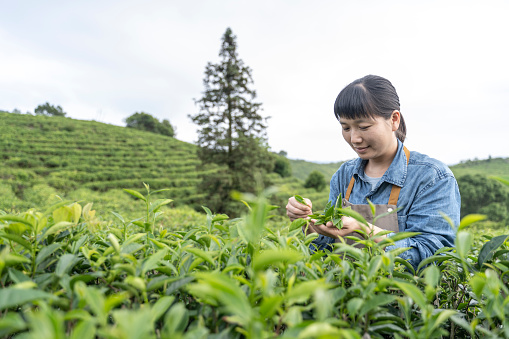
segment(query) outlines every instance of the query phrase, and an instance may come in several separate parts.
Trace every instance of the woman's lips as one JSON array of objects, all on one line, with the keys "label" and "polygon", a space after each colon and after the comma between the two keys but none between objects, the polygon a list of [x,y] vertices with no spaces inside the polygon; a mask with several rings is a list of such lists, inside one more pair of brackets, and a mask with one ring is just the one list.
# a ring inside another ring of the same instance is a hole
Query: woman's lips
[{"label": "woman's lips", "polygon": [[365,153],[367,151],[368,147],[355,147],[355,151],[358,153]]}]

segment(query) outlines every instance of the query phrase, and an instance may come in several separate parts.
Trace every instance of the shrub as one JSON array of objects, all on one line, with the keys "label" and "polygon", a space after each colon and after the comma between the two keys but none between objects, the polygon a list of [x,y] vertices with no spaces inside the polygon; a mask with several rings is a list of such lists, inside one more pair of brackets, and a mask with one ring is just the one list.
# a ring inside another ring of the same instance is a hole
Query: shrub
[{"label": "shrub", "polygon": [[305,182],[304,187],[309,188],[314,188],[319,192],[323,190],[326,186],[326,182],[324,176],[321,172],[316,171],[312,171],[309,175]]}]

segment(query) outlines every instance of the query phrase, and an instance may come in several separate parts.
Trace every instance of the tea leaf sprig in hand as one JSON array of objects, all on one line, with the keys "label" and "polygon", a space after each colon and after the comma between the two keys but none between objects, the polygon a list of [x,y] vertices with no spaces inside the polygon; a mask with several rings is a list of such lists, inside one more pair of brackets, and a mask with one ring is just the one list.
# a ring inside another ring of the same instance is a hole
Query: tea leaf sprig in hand
[{"label": "tea leaf sprig in hand", "polygon": [[334,205],[329,201],[326,206],[323,213],[319,214],[320,213],[316,213],[309,216],[310,218],[316,220],[315,225],[320,225],[325,224],[330,221],[333,225],[339,229],[341,229],[343,225],[342,220],[343,215],[340,211],[343,207],[342,206],[342,199],[340,194],[337,199],[335,205]]}]

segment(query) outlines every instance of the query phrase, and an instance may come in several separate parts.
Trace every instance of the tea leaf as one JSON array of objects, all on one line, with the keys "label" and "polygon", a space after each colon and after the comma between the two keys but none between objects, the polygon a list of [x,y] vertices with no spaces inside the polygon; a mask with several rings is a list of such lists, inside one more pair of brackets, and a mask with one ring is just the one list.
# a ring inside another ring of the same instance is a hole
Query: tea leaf
[{"label": "tea leaf", "polygon": [[146,202],[147,202],[147,199],[140,193],[136,191],[128,189],[124,189],[124,191]]},{"label": "tea leaf", "polygon": [[471,234],[467,232],[461,231],[462,232],[458,232],[455,242],[456,248],[456,250],[458,254],[461,258],[465,258],[468,253],[470,249],[472,244],[473,238]]},{"label": "tea leaf", "polygon": [[461,219],[460,225],[458,227],[457,232],[461,231],[462,230],[466,227],[476,222],[486,219],[486,217],[485,215],[475,214],[469,214]]},{"label": "tea leaf", "polygon": [[0,233],[0,237],[13,241],[26,248],[27,250],[32,251],[32,245],[27,241],[20,236],[14,234]]},{"label": "tea leaf", "polygon": [[194,255],[200,258],[209,263],[214,267],[216,266],[216,264],[210,255],[206,252],[202,250],[197,248],[193,248],[189,247],[190,248],[186,248],[183,250]]},{"label": "tea leaf", "polygon": [[10,221],[19,222],[28,225],[32,230],[34,229],[34,225],[29,221],[21,217],[9,215],[2,215],[4,216],[0,216],[0,220]]},{"label": "tea leaf", "polygon": [[425,307],[427,303],[424,295],[418,287],[409,283],[403,282],[394,282],[394,283],[397,287],[403,291],[403,293],[415,301],[416,303],[421,309]]},{"label": "tea leaf", "polygon": [[496,250],[509,238],[509,235],[501,235],[493,238],[489,241],[484,244],[479,253],[478,260],[478,268],[482,268],[483,264],[487,261],[491,259]]},{"label": "tea leaf", "polygon": [[278,263],[294,263],[298,261],[303,257],[301,253],[294,250],[288,249],[280,249],[276,250],[267,250],[255,255],[253,259],[253,268],[256,272],[270,265]]},{"label": "tea leaf", "polygon": [[23,305],[29,302],[38,300],[57,299],[53,295],[43,291],[30,289],[19,289],[11,287],[0,289],[0,310],[8,309],[9,308]]}]

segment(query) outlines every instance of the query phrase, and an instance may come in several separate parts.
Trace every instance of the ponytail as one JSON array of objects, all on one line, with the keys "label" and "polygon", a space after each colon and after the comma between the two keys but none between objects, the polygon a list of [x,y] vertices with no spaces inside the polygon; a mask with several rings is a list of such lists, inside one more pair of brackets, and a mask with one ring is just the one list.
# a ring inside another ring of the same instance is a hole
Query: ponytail
[{"label": "ponytail", "polygon": [[398,128],[395,133],[396,133],[396,137],[403,143],[406,137],[406,126],[405,121],[400,111],[400,123]]}]

